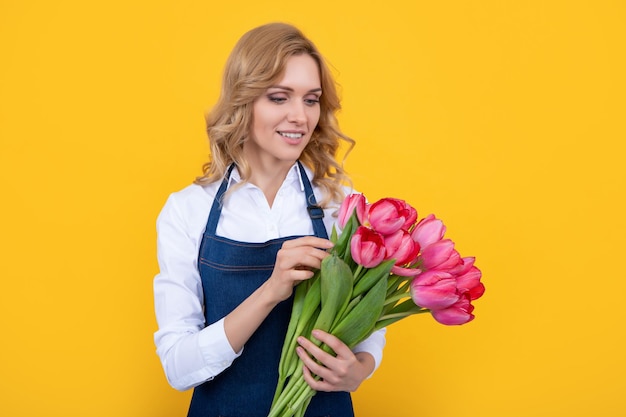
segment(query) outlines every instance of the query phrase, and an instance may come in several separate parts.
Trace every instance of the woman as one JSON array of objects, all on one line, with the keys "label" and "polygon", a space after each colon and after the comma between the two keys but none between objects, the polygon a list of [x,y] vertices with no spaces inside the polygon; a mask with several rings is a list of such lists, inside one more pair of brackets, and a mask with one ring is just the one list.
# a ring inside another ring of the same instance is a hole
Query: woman
[{"label": "woman", "polygon": [[[262,26],[247,32],[238,42],[227,61],[220,98],[207,120],[212,159],[204,166],[204,174],[192,185],[170,196],[158,219],[158,254],[160,269],[154,283],[156,312],[159,328],[155,335],[155,342],[168,380],[173,387],[183,390],[195,387],[188,416],[267,416],[274,392],[281,349],[290,315],[293,289],[299,282],[311,278],[333,244],[327,239],[334,213],[346,191],[342,185],[347,179],[343,169],[334,159],[341,140],[354,143],[339,131],[335,116],[339,103],[333,79],[318,50],[299,30],[289,25],[276,23]],[[307,416],[353,416],[349,391],[354,391],[380,364],[385,333],[381,330],[352,350],[332,335],[317,331],[314,336],[334,349],[336,357],[326,354],[307,339],[301,340],[297,352],[305,364],[304,378],[317,392],[307,411]],[[317,382],[311,374],[321,376]]]}]

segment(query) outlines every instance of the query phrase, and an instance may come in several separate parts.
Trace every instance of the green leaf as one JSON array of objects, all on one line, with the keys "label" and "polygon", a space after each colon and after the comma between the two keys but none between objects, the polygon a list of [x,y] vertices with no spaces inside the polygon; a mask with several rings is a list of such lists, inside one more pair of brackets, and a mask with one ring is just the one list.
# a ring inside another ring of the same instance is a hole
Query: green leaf
[{"label": "green leaf", "polygon": [[[350,296],[352,291],[352,273],[349,267],[340,258],[335,255],[330,255],[323,260],[320,271],[321,293],[321,310],[315,324],[314,328],[328,332],[337,314],[344,309],[350,300]],[[313,341],[319,342],[314,339]]]},{"label": "green leaf", "polygon": [[385,280],[379,280],[366,294],[361,300],[337,325],[331,332],[351,348],[366,338],[372,333],[375,323],[380,317],[385,299],[387,284]]},{"label": "green leaf", "polygon": [[338,234],[337,229],[335,224],[333,224],[331,232],[330,240],[335,244],[336,243],[338,238]]},{"label": "green leaf", "polygon": [[362,295],[357,295],[359,296],[355,297],[347,304],[345,309],[336,316],[331,328],[331,329],[335,328],[340,321],[344,319],[347,314],[349,314],[352,309],[360,302],[363,297]]},{"label": "green leaf", "polygon": [[359,222],[355,212],[350,218],[344,227],[335,244],[332,250],[338,256],[343,259],[346,259],[347,254],[349,257],[350,249],[349,249],[351,238],[354,233],[359,226]]},{"label": "green leaf", "polygon": [[359,295],[369,290],[381,279],[387,279],[392,268],[396,260],[392,259],[383,262],[377,266],[366,271],[358,280],[355,285],[352,293],[352,297]]}]

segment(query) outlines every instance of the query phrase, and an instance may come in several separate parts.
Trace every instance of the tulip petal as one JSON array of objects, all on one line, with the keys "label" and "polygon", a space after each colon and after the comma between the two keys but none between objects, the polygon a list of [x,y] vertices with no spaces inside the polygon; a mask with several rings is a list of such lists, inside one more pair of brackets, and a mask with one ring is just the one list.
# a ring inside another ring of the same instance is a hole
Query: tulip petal
[{"label": "tulip petal", "polygon": [[436,219],[434,215],[430,214],[419,222],[411,234],[413,239],[423,248],[432,244],[442,239],[445,233],[446,228],[441,220]]},{"label": "tulip petal", "polygon": [[480,270],[477,268],[472,266],[471,269],[464,274],[456,277],[457,287],[460,292],[467,292],[481,284],[480,281],[482,275]]},{"label": "tulip petal", "polygon": [[[454,253],[454,243],[448,239],[441,240],[422,248],[421,258],[424,268],[429,269],[433,269],[447,262]],[[459,255],[458,261],[460,261],[460,257]]]},{"label": "tulip petal", "polygon": [[431,309],[444,309],[452,305],[458,301],[460,296],[457,292],[456,283],[453,276],[445,272],[439,271],[426,271],[415,278],[411,283],[410,291],[414,302],[421,307]]},{"label": "tulip petal", "polygon": [[480,283],[478,285],[470,289],[467,294],[468,294],[471,301],[481,298],[485,291],[485,287],[484,284]]},{"label": "tulip petal", "polygon": [[368,268],[372,268],[380,264],[384,259],[386,251],[383,238],[380,234],[373,230],[364,226],[359,226],[352,237],[350,245],[351,254],[354,261],[358,264]]},{"label": "tulip petal", "polygon": [[412,227],[417,217],[417,211],[402,200],[390,198],[385,198],[376,202],[369,207],[368,218],[372,228],[380,233],[384,235],[392,234],[401,229],[408,229]]},{"label": "tulip petal", "polygon": [[400,266],[415,262],[420,248],[418,244],[414,242],[409,233],[403,230],[399,230],[391,235],[384,236],[384,242],[386,249],[386,259],[394,259],[396,260],[395,264]]},{"label": "tulip petal", "polygon": [[409,277],[416,276],[422,273],[421,269],[415,268],[404,268],[400,266],[394,265],[391,269],[391,273],[392,273],[398,276]]},{"label": "tulip petal", "polygon": [[472,312],[474,308],[467,297],[462,297],[457,303],[447,308],[439,310],[431,310],[431,313],[435,320],[444,325],[461,325],[470,322],[475,318]]},{"label": "tulip petal", "polygon": [[365,209],[365,202],[366,200],[363,194],[349,194],[343,201],[340,207],[338,214],[337,223],[340,228],[343,229],[356,209],[357,217],[360,221]]}]

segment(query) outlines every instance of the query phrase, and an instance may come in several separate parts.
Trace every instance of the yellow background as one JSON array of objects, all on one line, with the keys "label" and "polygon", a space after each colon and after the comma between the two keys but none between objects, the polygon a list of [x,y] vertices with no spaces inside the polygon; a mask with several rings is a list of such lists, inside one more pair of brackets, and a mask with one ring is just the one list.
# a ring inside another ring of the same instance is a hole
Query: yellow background
[{"label": "yellow background", "polygon": [[444,220],[462,255],[476,255],[488,291],[476,304],[476,321],[461,327],[443,327],[428,317],[413,317],[391,327],[382,368],[354,394],[357,416],[437,417],[466,416],[622,416],[626,414],[624,215],[626,112],[626,4],[621,1],[363,1],[268,2],[263,1],[0,1],[0,416],[99,416],[138,417],[185,416],[189,395],[168,387],[153,348],[152,335],[155,329],[151,284],[156,271],[154,221],[168,194],[189,184],[198,173],[207,153],[203,115],[216,100],[224,59],[238,38],[254,25],[280,20],[297,24],[312,38],[334,66],[343,96],[342,128],[359,143],[346,164],[356,186],[371,200],[386,196],[405,198],[423,215],[433,212]]}]

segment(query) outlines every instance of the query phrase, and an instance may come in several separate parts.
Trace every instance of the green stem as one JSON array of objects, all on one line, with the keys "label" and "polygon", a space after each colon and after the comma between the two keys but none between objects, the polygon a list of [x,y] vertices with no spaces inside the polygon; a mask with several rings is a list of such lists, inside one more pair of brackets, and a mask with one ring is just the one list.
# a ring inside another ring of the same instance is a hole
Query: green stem
[{"label": "green stem", "polygon": [[305,385],[299,395],[297,399],[293,404],[292,409],[294,412],[298,412],[308,405],[310,399],[315,395],[316,391],[312,389],[309,385],[305,383]]},{"label": "green stem", "polygon": [[304,417],[304,416],[313,396],[310,396],[301,406],[294,416],[295,417]]},{"label": "green stem", "polygon": [[358,265],[357,268],[353,274],[353,282],[355,283],[357,282],[363,268],[363,266],[362,265]]},{"label": "green stem", "polygon": [[302,379],[299,387],[294,396],[294,401],[290,404],[287,405],[287,412],[282,415],[282,417],[289,417],[296,413],[308,398],[312,397],[316,392]]},{"label": "green stem", "polygon": [[400,320],[409,316],[417,314],[421,314],[431,312],[427,309],[422,309],[420,310],[412,310],[405,312],[396,313],[384,315],[380,317],[377,321],[374,326],[373,331],[376,331],[388,326]]},{"label": "green stem", "polygon": [[277,398],[274,404],[272,404],[268,417],[277,417],[282,416],[286,406],[287,408],[290,402],[292,402],[296,392],[299,388],[299,382],[304,381],[302,377],[302,366],[299,366],[290,378],[287,384]]},{"label": "green stem", "polygon": [[[301,413],[298,415],[303,415],[310,400],[316,393],[303,378],[303,366],[298,366],[296,371],[290,378],[286,386],[275,403],[271,406],[269,417],[290,417],[297,413]],[[321,378],[316,375],[312,375],[317,381]],[[298,358],[300,365],[302,365],[302,361]]]},{"label": "green stem", "polygon": [[397,276],[393,276],[393,275],[389,277],[387,285],[387,295],[394,293],[397,289],[400,282],[403,278],[404,277]]},{"label": "green stem", "polygon": [[401,313],[389,314],[382,316],[377,320],[380,321],[381,321],[394,318],[402,318],[407,317],[411,315],[416,314],[415,312],[408,312],[406,313]]},{"label": "green stem", "polygon": [[[295,349],[297,342],[297,337],[309,333],[319,314],[320,296],[320,283],[319,274],[315,274],[317,275],[305,283],[309,285],[303,287],[301,304],[294,323],[294,311],[289,325],[289,332],[284,341],[279,367],[279,378],[284,382],[294,371],[298,359],[295,353]],[[277,398],[279,390],[283,387],[277,387],[274,398]],[[295,289],[298,291],[304,282]]]},{"label": "green stem", "polygon": [[303,378],[298,378],[292,386],[284,394],[284,398],[282,394],[279,402],[276,406],[271,408],[270,413],[267,417],[290,417],[294,415],[294,413],[299,412],[298,407],[308,398],[312,391],[311,398],[315,392],[311,389]]},{"label": "green stem", "polygon": [[384,305],[386,306],[391,304],[395,304],[398,301],[402,299],[410,297],[409,293],[405,291],[402,292],[386,298]]},{"label": "green stem", "polygon": [[282,392],[286,381],[286,377],[282,376],[279,375],[279,379],[278,380],[277,385],[272,403],[272,407],[276,404]]}]

